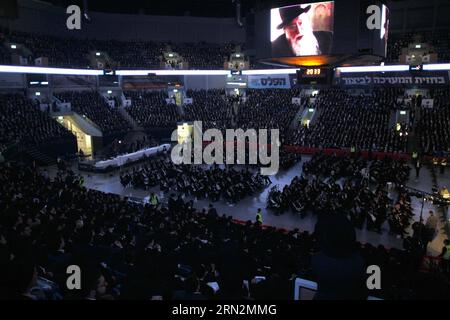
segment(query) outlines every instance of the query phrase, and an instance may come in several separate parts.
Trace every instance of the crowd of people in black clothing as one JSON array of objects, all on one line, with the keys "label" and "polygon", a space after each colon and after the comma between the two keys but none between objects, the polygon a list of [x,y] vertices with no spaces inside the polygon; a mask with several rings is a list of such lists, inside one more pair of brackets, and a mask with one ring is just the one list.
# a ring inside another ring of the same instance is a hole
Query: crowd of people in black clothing
[{"label": "crowd of people in black clothing", "polygon": [[450,142],[448,138],[450,135],[450,90],[446,89],[436,89],[430,92],[430,98],[433,98],[433,108],[421,107],[419,110],[419,120],[416,127],[419,138],[422,151],[427,154],[435,154],[439,155],[440,152],[450,153]]},{"label": "crowd of people in black clothing", "polygon": [[175,128],[177,122],[181,120],[181,117],[175,104],[165,102],[169,95],[164,91],[125,91],[124,94],[126,98],[131,100],[131,106],[125,108],[126,110],[137,123],[145,128],[160,127],[166,127]]},{"label": "crowd of people in black clothing", "polygon": [[77,68],[87,68],[89,65],[88,56],[88,52],[94,49],[90,49],[89,42],[82,39],[72,38],[64,38],[47,35],[27,33],[27,32],[3,30],[5,40],[13,44],[24,46],[27,50],[26,52],[31,55],[25,55],[25,51],[20,53],[27,58],[30,65],[34,65],[34,59],[41,57],[44,57],[48,58],[48,65],[54,67]]},{"label": "crowd of people in black clothing", "polygon": [[235,44],[231,43],[227,43],[222,45],[221,45],[202,42],[198,43],[171,44],[171,50],[182,56],[184,61],[188,62],[189,69],[223,69],[225,61],[227,61],[235,49]]},{"label": "crowd of people in black clothing", "polygon": [[126,172],[122,173],[120,177],[121,183],[125,188],[130,185],[135,188],[146,189],[159,185],[162,190],[167,192],[172,191],[176,191],[183,195],[192,195],[199,199],[207,198],[213,201],[217,201],[222,198],[232,203],[235,203],[247,196],[255,193],[261,190],[271,183],[270,178],[248,169],[236,168],[226,166],[225,168],[217,165],[205,167],[198,165],[175,165],[168,156],[164,156],[147,159],[145,163],[133,168]]},{"label": "crowd of people in black clothing", "polygon": [[188,98],[192,98],[194,103],[185,105],[185,119],[189,121],[202,121],[203,130],[211,128],[218,129],[223,131],[229,128],[233,128],[233,120],[235,116],[235,111],[231,102],[225,96],[225,90],[217,89],[212,89],[208,90],[187,90],[186,94]]},{"label": "crowd of people in black clothing", "polygon": [[387,48],[387,61],[394,62],[398,62],[403,48],[407,48],[411,44],[418,44],[427,43],[433,46],[433,50],[429,50],[428,53],[438,53],[438,62],[446,62],[450,61],[449,50],[449,36],[447,30],[436,30],[432,31],[418,31],[402,33],[390,33]]},{"label": "crowd of people in black clothing", "polygon": [[40,111],[38,102],[27,98],[18,93],[16,94],[4,94],[0,95],[0,150],[10,145],[19,143],[23,146],[33,146],[57,140],[74,139],[74,136],[62,126],[51,118],[48,114]]},{"label": "crowd of people in black clothing", "polygon": [[[410,203],[411,199],[403,189],[403,184],[408,180],[410,168],[405,162],[397,162],[387,158],[380,160],[368,161],[356,155],[346,156],[327,155],[322,153],[317,153],[307,162],[303,163],[303,171],[301,176],[294,177],[289,185],[284,186],[280,191],[276,186],[271,190],[267,201],[268,207],[279,213],[290,210],[304,218],[309,212],[319,215],[342,214],[347,215],[356,228],[362,229],[365,222],[367,229],[381,233],[383,224],[388,221],[391,233],[403,238],[406,233],[406,229],[410,226],[413,215]],[[396,202],[389,197],[388,182],[392,182],[398,191],[398,198]]]},{"label": "crowd of people in black clothing", "polygon": [[390,125],[390,117],[391,111],[395,106],[388,97],[383,96],[382,91],[375,92],[370,95],[353,95],[342,89],[333,88],[320,91],[315,104],[318,119],[310,126],[301,126],[290,134],[289,143],[302,146],[320,148],[350,148],[354,147],[360,150],[367,150],[389,152],[406,152],[407,142],[407,136],[401,136],[395,131],[395,127]]},{"label": "crowd of people in black clothing", "polygon": [[121,115],[118,110],[118,106],[114,107],[115,108],[110,107],[103,97],[97,91],[68,91],[55,93],[53,95],[62,102],[70,102],[72,111],[76,112],[82,116],[84,116],[100,127],[104,135],[109,135],[123,133],[131,129],[130,125]]},{"label": "crowd of people in black clothing", "polygon": [[[322,256],[330,254],[321,235],[325,232],[339,232],[340,228],[323,229],[323,219],[313,235],[299,230],[285,231],[252,223],[236,224],[231,217],[219,215],[214,207],[200,211],[193,208],[192,202],[185,202],[180,198],[170,197],[167,204],[157,206],[137,204],[119,196],[85,189],[80,178],[69,171],[59,171],[54,179],[45,172],[41,173],[32,164],[0,164],[0,260],[3,267],[0,276],[0,297],[8,299],[38,300],[47,299],[96,299],[100,300],[125,299],[185,299],[189,300],[216,299],[293,299],[293,281],[297,276],[321,282],[321,270],[328,265]],[[362,265],[377,264],[383,269],[383,285],[377,295],[384,298],[399,299],[448,296],[448,289],[443,281],[418,272],[418,257],[409,251],[355,243],[354,252],[361,256]],[[66,269],[70,264],[79,266],[83,275],[80,290],[68,290]],[[341,249],[334,242],[334,251]],[[352,298],[356,294],[349,289]],[[330,295],[336,292],[321,292]]]},{"label": "crowd of people in black clothing", "polygon": [[280,136],[282,141],[289,127],[301,106],[292,103],[292,98],[299,96],[299,89],[293,89],[288,90],[280,89],[270,89],[264,90],[248,89],[246,93],[247,97],[246,102],[240,104],[237,117],[237,127],[245,129],[249,128],[258,129],[280,129]]},{"label": "crowd of people in black clothing", "polygon": [[87,42],[89,46],[88,50],[84,54],[90,51],[94,51],[99,52],[104,55],[106,54],[113,65],[118,69],[160,69],[160,58],[163,54],[164,44],[151,41],[127,41],[125,44],[123,41],[115,40],[106,40],[102,41],[98,40],[88,40]]},{"label": "crowd of people in black clothing", "polygon": [[[1,29],[0,43],[4,41],[24,45],[32,54],[29,61],[32,65],[33,59],[43,56],[49,58],[49,66],[85,68],[89,66],[88,52],[102,52],[106,53],[116,68],[142,69],[146,68],[155,69],[160,68],[160,63],[163,53],[170,46],[171,50],[181,55],[191,69],[222,69],[226,60],[234,50],[235,44],[229,43],[219,45],[201,42],[197,43],[185,43],[175,44],[166,42],[148,41],[135,41],[103,40],[53,37],[53,36]],[[443,62],[449,61],[448,33],[443,30],[431,32],[409,33],[396,33],[390,34],[387,49],[387,62],[397,62],[403,48],[407,48],[410,43],[430,43],[438,55],[438,61]],[[11,63],[9,55],[6,51],[0,57],[2,63]],[[251,66],[256,66],[257,62],[251,59]],[[264,65],[260,68],[268,67]]]},{"label": "crowd of people in black clothing", "polygon": [[[22,45],[30,51],[32,56],[27,56],[29,64],[33,65],[36,58],[47,57],[49,65],[53,67],[86,68],[90,67],[89,54],[93,52],[100,52],[105,62],[111,67],[122,69],[128,68],[133,69],[160,69],[163,53],[169,49],[179,54],[191,69],[224,69],[224,63],[235,49],[235,43],[215,44],[202,42],[196,43],[183,43],[175,44],[167,42],[149,41],[135,41],[104,40],[71,38],[65,38],[17,31],[1,30],[4,40],[17,45]],[[10,63],[10,59],[6,59],[9,54],[5,54],[4,62]]]}]

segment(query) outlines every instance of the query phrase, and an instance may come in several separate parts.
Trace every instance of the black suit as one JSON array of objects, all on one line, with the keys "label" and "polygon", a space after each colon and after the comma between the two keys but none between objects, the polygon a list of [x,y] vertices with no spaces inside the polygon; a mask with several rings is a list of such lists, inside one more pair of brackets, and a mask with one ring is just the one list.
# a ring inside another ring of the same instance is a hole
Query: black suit
[{"label": "black suit", "polygon": [[[272,56],[277,57],[283,57],[296,56],[293,51],[287,39],[285,34],[281,34],[276,40],[272,42]],[[328,54],[331,52],[333,33],[326,31],[313,31],[314,35],[318,41],[319,47],[321,54]]]}]

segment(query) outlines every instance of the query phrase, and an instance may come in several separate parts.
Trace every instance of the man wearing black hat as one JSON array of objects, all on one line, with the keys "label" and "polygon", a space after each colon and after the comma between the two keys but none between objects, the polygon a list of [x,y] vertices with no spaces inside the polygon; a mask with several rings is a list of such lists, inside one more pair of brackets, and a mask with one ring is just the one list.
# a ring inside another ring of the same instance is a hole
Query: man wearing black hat
[{"label": "man wearing black hat", "polygon": [[301,56],[327,54],[330,53],[332,41],[332,33],[325,31],[313,31],[311,20],[307,13],[311,8],[311,4],[303,8],[300,6],[292,6],[280,8],[279,11],[282,23],[277,26],[277,29],[283,29],[285,32],[272,42],[272,55],[281,57],[286,56]]}]

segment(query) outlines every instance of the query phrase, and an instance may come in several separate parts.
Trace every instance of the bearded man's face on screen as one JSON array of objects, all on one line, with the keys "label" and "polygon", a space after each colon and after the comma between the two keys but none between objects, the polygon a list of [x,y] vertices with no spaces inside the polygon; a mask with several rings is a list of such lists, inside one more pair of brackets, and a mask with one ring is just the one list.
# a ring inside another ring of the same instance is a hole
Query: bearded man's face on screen
[{"label": "bearded man's face on screen", "polygon": [[311,20],[307,13],[302,13],[291,21],[289,24],[284,27],[284,31],[287,39],[293,51],[296,56],[311,55],[315,55],[320,54],[320,52],[317,40],[314,35]]}]

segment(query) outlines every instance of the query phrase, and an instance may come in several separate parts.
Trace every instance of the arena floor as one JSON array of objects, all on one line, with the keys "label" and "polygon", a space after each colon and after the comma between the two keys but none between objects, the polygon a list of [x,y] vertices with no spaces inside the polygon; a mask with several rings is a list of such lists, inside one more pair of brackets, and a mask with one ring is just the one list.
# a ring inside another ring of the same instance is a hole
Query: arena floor
[{"label": "arena floor", "polygon": [[[257,208],[263,208],[263,224],[288,229],[297,228],[301,230],[313,231],[316,220],[315,216],[308,214],[303,220],[298,216],[288,212],[278,216],[266,209],[266,201],[269,190],[274,184],[278,184],[280,188],[289,183],[294,176],[300,174],[303,162],[309,160],[309,156],[303,156],[302,161],[286,171],[280,171],[276,176],[271,176],[272,184],[256,196],[248,196],[235,205],[228,204],[223,199],[213,203],[219,214],[230,215],[239,220],[254,220]],[[74,172],[80,173],[85,178],[85,187],[105,192],[141,199],[147,201],[151,192],[155,192],[163,203],[169,195],[164,193],[157,187],[146,191],[129,187],[124,189],[120,183],[119,171],[106,174],[95,174],[79,171],[74,163],[73,168]],[[365,229],[360,230],[356,229],[358,241],[368,242],[374,245],[382,244],[387,247],[402,248],[403,239],[388,234],[388,223],[384,222],[382,235]],[[426,168],[422,168],[419,179],[415,181],[415,171],[411,170],[408,186],[431,193],[432,179],[430,171]],[[428,253],[434,256],[440,254],[445,236],[443,230],[443,223],[439,221],[437,234],[432,242],[428,246]],[[450,172],[448,169],[444,175],[437,173],[438,186],[450,186]],[[412,205],[415,216],[415,220],[419,220],[421,205],[421,200],[412,196]],[[194,206],[199,209],[207,208],[210,202],[206,200],[199,200],[189,196],[185,199],[194,200]],[[437,213],[436,207],[430,203],[424,202],[423,217],[426,222],[430,208]],[[51,166],[49,173],[55,172],[56,168]],[[390,193],[391,198],[396,196]],[[411,228],[407,231],[412,234]]]}]

